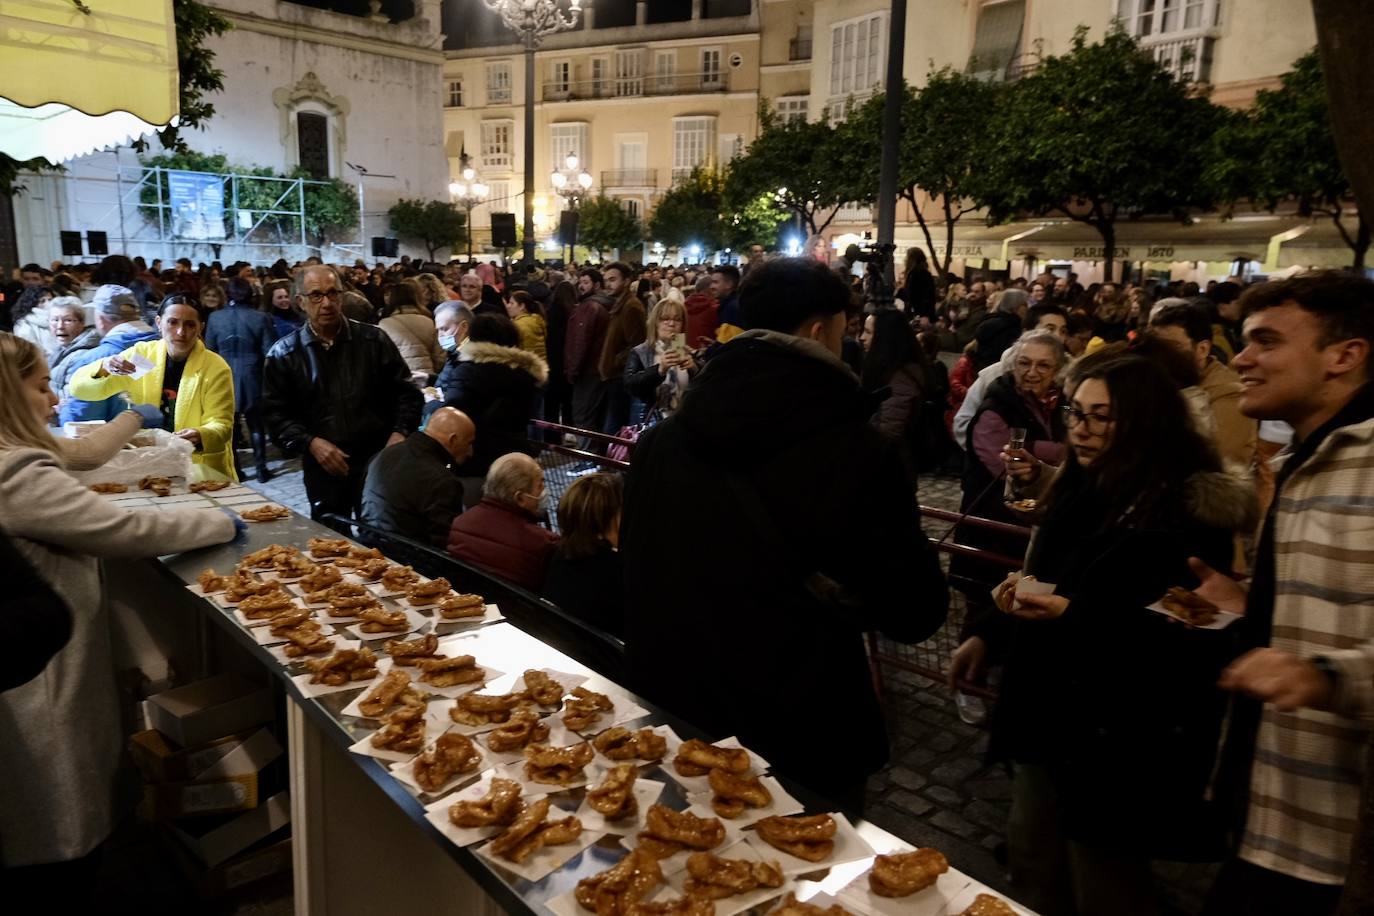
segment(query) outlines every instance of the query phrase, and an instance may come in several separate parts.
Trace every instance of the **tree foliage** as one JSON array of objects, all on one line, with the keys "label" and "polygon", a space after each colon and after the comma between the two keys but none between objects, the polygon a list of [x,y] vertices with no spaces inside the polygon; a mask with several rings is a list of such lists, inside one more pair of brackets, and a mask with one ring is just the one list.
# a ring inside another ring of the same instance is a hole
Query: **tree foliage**
[{"label": "tree foliage", "polygon": [[1117,220],[1149,214],[1172,214],[1185,221],[1189,209],[1210,204],[1209,193],[1193,153],[1219,125],[1218,109],[1206,99],[1196,95],[1118,26],[1097,43],[1088,44],[1086,27],[1078,27],[1069,53],[1046,58],[1035,72],[1014,84],[1009,97],[990,122],[990,148],[978,195],[994,221],[1007,221],[1020,213],[1059,214],[1094,227],[1102,238],[1104,269],[1109,277],[1114,266]]},{"label": "tree foliage", "polygon": [[789,219],[789,215],[777,202],[773,194],[761,194],[751,199],[740,201],[730,198],[727,192],[722,199],[722,212],[723,234],[727,247],[742,251],[755,243],[770,248],[776,246],[780,227]]},{"label": "tree foliage", "polygon": [[666,192],[659,200],[649,220],[649,233],[652,238],[670,248],[683,248],[693,245],[700,245],[703,251],[712,252],[726,247],[724,226],[720,218],[723,200],[723,182],[718,174],[707,170],[697,169],[686,179]]},{"label": "tree foliage", "polygon": [[585,246],[596,253],[599,259],[607,249],[626,249],[638,246],[643,241],[640,221],[626,212],[619,202],[601,194],[582,203],[579,210],[578,240]]},{"label": "tree foliage", "polygon": [[445,248],[455,248],[466,239],[466,220],[464,212],[455,203],[444,201],[424,201],[417,199],[401,199],[389,209],[388,214],[392,230],[402,237],[418,241],[427,249],[429,261],[433,261],[438,250]]},{"label": "tree foliage", "polygon": [[1353,255],[1353,267],[1363,268],[1372,230],[1367,218],[1354,212],[1353,189],[1340,162],[1333,131],[1319,55],[1314,50],[1300,57],[1282,77],[1279,89],[1259,91],[1251,109],[1233,114],[1213,137],[1205,177],[1213,186],[1219,199],[1232,206],[1241,199],[1272,211],[1285,202],[1294,202],[1302,215],[1322,215],[1330,218]]},{"label": "tree foliage", "polygon": [[863,199],[865,188],[853,176],[835,167],[841,141],[838,131],[826,120],[812,122],[780,117],[765,105],[760,105],[761,132],[745,152],[730,163],[726,176],[727,198],[737,201],[753,201],[764,195],[770,195],[779,208],[796,215],[810,234],[817,234],[828,226],[835,214],[834,208],[844,201]]}]

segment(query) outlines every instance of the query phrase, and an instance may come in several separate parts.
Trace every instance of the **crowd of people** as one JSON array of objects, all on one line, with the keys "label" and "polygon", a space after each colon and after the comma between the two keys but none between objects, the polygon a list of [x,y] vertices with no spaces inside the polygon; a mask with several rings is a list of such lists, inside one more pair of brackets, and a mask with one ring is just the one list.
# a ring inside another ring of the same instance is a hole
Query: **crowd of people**
[{"label": "crowd of people", "polygon": [[[889,757],[886,722],[870,676],[865,633],[920,643],[946,623],[951,585],[969,599],[950,685],[998,684],[993,711],[956,689],[961,716],[990,724],[992,756],[1014,772],[1007,855],[1016,894],[1042,914],[1160,914],[1151,860],[1224,861],[1207,914],[1334,914],[1356,853],[1374,828],[1358,817],[1374,712],[1374,621],[1366,471],[1374,462],[1374,390],[1369,385],[1374,283],[1350,275],[1312,274],[1275,282],[1080,287],[1072,274],[1011,281],[935,279],[920,252],[908,256],[894,308],[864,311],[861,279],[809,251],[802,259],[752,252],[745,265],[502,268],[494,264],[201,266],[109,258],[90,269],[24,267],[0,345],[0,513],[7,538],[73,613],[66,644],[35,680],[0,695],[16,711],[58,687],[64,665],[104,666],[93,629],[100,626],[92,530],[134,532],[126,552],[162,553],[235,536],[223,519],[110,514],[63,473],[97,461],[146,425],[191,443],[195,461],[233,480],[241,474],[236,439],[266,480],[266,441],[301,459],[312,516],[348,531],[347,521],[428,545],[540,595],[624,642],[632,688],[712,733],[735,733],[783,771],[853,811],[862,810],[866,781]],[[536,417],[637,441],[627,473],[583,473],[554,507],[538,456]],[[965,514],[1005,525],[960,528],[947,577],[922,529],[916,476],[930,468],[961,472]],[[81,859],[108,831],[108,817],[72,809],[57,839],[10,847],[36,812],[0,811],[0,859],[8,866]],[[1185,627],[1147,607],[1172,587],[1188,588],[1241,619],[1221,631]],[[824,753],[805,740],[819,722],[846,722],[845,754]],[[53,424],[107,420],[84,440],[57,439]],[[62,681],[68,702],[103,688]],[[70,736],[48,716],[52,742]],[[1024,592],[1024,576],[1053,588]],[[34,775],[36,798],[55,786]]]}]

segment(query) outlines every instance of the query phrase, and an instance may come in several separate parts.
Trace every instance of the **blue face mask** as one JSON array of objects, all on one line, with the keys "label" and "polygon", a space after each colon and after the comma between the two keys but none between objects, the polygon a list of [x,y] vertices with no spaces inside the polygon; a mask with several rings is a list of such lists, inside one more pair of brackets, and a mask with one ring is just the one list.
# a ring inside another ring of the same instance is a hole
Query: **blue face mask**
[{"label": "blue face mask", "polygon": [[457,346],[457,340],[456,335],[442,335],[438,337],[439,346],[447,352],[452,352],[456,350]]}]

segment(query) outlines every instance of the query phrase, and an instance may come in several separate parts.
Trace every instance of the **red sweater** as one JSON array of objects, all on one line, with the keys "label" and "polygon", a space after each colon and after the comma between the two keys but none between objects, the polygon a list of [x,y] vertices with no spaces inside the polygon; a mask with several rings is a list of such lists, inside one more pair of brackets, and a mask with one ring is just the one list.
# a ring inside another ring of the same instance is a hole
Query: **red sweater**
[{"label": "red sweater", "polygon": [[558,536],[535,523],[533,516],[514,506],[484,498],[481,503],[457,516],[452,523],[446,549],[453,556],[531,591],[539,591],[543,586],[549,562],[559,541]]}]

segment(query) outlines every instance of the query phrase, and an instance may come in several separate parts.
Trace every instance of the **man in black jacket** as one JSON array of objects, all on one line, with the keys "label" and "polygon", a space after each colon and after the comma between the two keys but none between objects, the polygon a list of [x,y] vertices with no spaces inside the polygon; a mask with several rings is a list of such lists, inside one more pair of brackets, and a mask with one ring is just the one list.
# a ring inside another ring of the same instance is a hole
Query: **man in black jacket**
[{"label": "man in black jacket", "polygon": [[308,266],[295,281],[296,303],[305,309],[309,321],[302,327],[277,341],[265,361],[262,406],[263,417],[273,439],[286,453],[303,454],[304,481],[313,519],[329,513],[352,517],[358,510],[368,463],[383,447],[400,442],[418,427],[423,399],[393,341],[379,328],[346,319],[341,308],[342,285],[334,269],[323,265]]},{"label": "man in black jacket", "polygon": [[446,546],[453,519],[463,511],[463,487],[454,469],[471,455],[476,428],[467,414],[450,407],[441,407],[430,416],[423,431],[414,432],[403,442],[382,450],[373,461],[368,471],[362,497],[361,521],[372,527],[442,549]]},{"label": "man in black jacket", "polygon": [[[741,286],[740,313],[749,329],[723,346],[690,387],[679,412],[647,432],[636,449],[627,484],[620,544],[627,573],[627,663],[637,690],[718,738],[734,733],[782,772],[854,811],[861,810],[866,778],[888,760],[888,739],[864,649],[863,633],[876,629],[906,643],[927,639],[945,621],[948,593],[933,550],[922,533],[918,507],[894,445],[868,424],[876,406],[839,356],[849,292],[843,281],[823,265],[801,259],[777,259],[753,268]],[[820,737],[840,725],[843,739]]]}]

